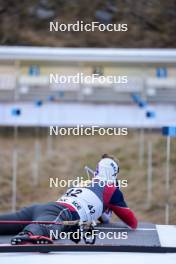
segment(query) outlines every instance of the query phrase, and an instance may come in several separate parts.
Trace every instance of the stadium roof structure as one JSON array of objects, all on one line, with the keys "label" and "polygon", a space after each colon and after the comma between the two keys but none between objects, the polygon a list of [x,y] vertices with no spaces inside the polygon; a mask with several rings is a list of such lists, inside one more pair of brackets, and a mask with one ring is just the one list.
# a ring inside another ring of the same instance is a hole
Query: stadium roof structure
[{"label": "stadium roof structure", "polygon": [[65,48],[43,47],[35,47],[13,46],[0,46],[0,60],[32,60],[55,61],[80,61],[88,62],[92,61],[101,62],[115,62],[142,63],[146,62],[151,63],[176,63],[176,49],[131,49],[125,48],[127,49],[107,48]]}]

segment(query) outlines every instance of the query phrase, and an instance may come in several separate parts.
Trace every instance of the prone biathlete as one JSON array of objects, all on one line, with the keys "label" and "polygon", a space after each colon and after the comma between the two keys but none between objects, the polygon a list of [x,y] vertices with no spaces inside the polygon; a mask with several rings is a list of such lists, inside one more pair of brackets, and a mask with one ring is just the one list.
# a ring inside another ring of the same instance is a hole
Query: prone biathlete
[{"label": "prone biathlete", "polygon": [[[112,157],[106,154],[104,154],[98,163],[96,169],[93,179],[84,187],[77,187],[69,188],[65,194],[54,202],[50,202],[45,204],[36,204],[22,209],[14,213],[0,215],[0,221],[19,221],[19,223],[6,224],[0,224],[0,235],[14,235],[11,240],[11,244],[21,244],[30,243],[34,244],[41,243],[53,243],[54,238],[51,238],[51,231],[59,233],[64,232],[75,231],[77,227],[62,224],[62,222],[67,221],[94,222],[100,221],[106,223],[110,221],[112,211],[117,216],[131,229],[136,229],[137,225],[137,219],[134,213],[128,206],[120,189],[115,183],[117,180],[117,176],[119,172],[119,166],[117,161]],[[50,221],[50,224],[45,224],[33,223],[27,224],[22,221]],[[60,222],[61,224],[56,224],[53,222]],[[79,242],[79,240],[77,241],[73,239],[74,242]]]}]

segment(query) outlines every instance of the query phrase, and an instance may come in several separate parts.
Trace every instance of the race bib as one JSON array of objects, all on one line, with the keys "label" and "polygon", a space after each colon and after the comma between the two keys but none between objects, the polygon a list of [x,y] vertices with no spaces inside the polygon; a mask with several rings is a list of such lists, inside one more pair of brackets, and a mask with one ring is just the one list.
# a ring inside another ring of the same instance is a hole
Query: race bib
[{"label": "race bib", "polygon": [[90,190],[86,188],[72,188],[68,189],[65,195],[63,195],[59,200],[58,198],[58,202],[61,202],[66,203],[74,207],[75,209],[78,213],[82,221],[95,221],[102,215],[103,209],[103,204],[96,194]]}]

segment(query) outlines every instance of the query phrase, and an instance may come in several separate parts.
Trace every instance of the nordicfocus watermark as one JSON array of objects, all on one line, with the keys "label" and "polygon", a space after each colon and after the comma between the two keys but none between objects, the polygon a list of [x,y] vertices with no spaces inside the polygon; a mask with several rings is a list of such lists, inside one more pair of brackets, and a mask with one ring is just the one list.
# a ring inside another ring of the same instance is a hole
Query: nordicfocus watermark
[{"label": "nordicfocus watermark", "polygon": [[78,231],[80,230],[73,232],[59,232],[59,230],[50,230],[50,239],[57,239],[55,240],[62,239],[62,240],[69,239],[82,240],[84,236],[87,240],[92,239],[92,240],[95,238],[101,240],[107,239],[110,240],[118,240],[122,239],[123,240],[128,239],[128,232],[126,231],[110,231],[106,232],[95,229],[92,229],[94,230],[83,232]]},{"label": "nordicfocus watermark", "polygon": [[73,75],[61,75],[57,73],[50,73],[49,76],[49,83],[52,84],[91,84],[101,84],[99,85],[107,84],[111,85],[112,84],[127,84],[128,82],[128,76],[118,75],[120,76],[110,75],[106,76],[97,74],[87,75],[81,72],[80,73],[78,72],[77,74]]},{"label": "nordicfocus watermark", "polygon": [[78,125],[74,127],[68,127],[50,126],[49,128],[49,132],[50,136],[92,136],[96,135],[103,136],[107,135],[108,136],[124,136],[128,135],[128,128],[121,128],[111,127],[105,128],[107,127],[93,126],[86,127],[83,125]]},{"label": "nordicfocus watermark", "polygon": [[55,22],[51,21],[49,23],[49,31],[52,32],[92,32],[97,31],[97,30],[101,32],[107,31],[112,32],[124,32],[128,31],[128,24],[116,24],[108,23],[110,24],[105,24],[98,22],[94,22],[86,23],[82,21],[76,21],[75,23],[71,23],[65,24],[66,23],[61,23],[58,21]]},{"label": "nordicfocus watermark", "polygon": [[56,178],[50,177],[49,180],[49,187],[52,188],[72,188],[93,187],[97,185],[97,184],[101,187],[109,186],[113,186],[112,185],[119,188],[119,189],[128,187],[128,181],[129,180],[125,179],[110,181],[101,181],[91,180],[91,177],[86,177],[89,179],[85,179],[85,177],[77,177],[76,179],[70,180],[72,179],[64,180],[66,179],[61,179],[57,177]]}]

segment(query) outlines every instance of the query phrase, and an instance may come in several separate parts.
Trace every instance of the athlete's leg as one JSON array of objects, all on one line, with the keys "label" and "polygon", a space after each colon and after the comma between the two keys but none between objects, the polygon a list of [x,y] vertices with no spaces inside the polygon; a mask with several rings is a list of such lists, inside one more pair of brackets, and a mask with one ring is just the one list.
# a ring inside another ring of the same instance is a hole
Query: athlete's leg
[{"label": "athlete's leg", "polygon": [[[27,207],[23,208],[17,212],[4,214],[0,214],[0,221],[31,221],[33,216],[33,211],[40,205],[34,205]],[[0,224],[0,235],[5,235],[16,234],[21,231],[23,230],[23,228],[27,225],[23,224]]]},{"label": "athlete's leg", "polygon": [[[34,212],[33,220],[38,221],[56,221],[58,222],[66,220],[69,221],[79,219],[79,215],[74,216],[67,208],[56,203],[52,203],[54,202],[39,206]],[[69,231],[69,228],[63,225],[56,225],[52,224],[48,225],[36,224],[30,224],[23,229],[23,231],[27,231],[32,233],[33,235],[37,235],[46,236],[54,239],[56,237],[54,237],[56,235],[60,236],[58,235],[63,231]],[[55,235],[53,236],[52,235],[53,233]]]}]

